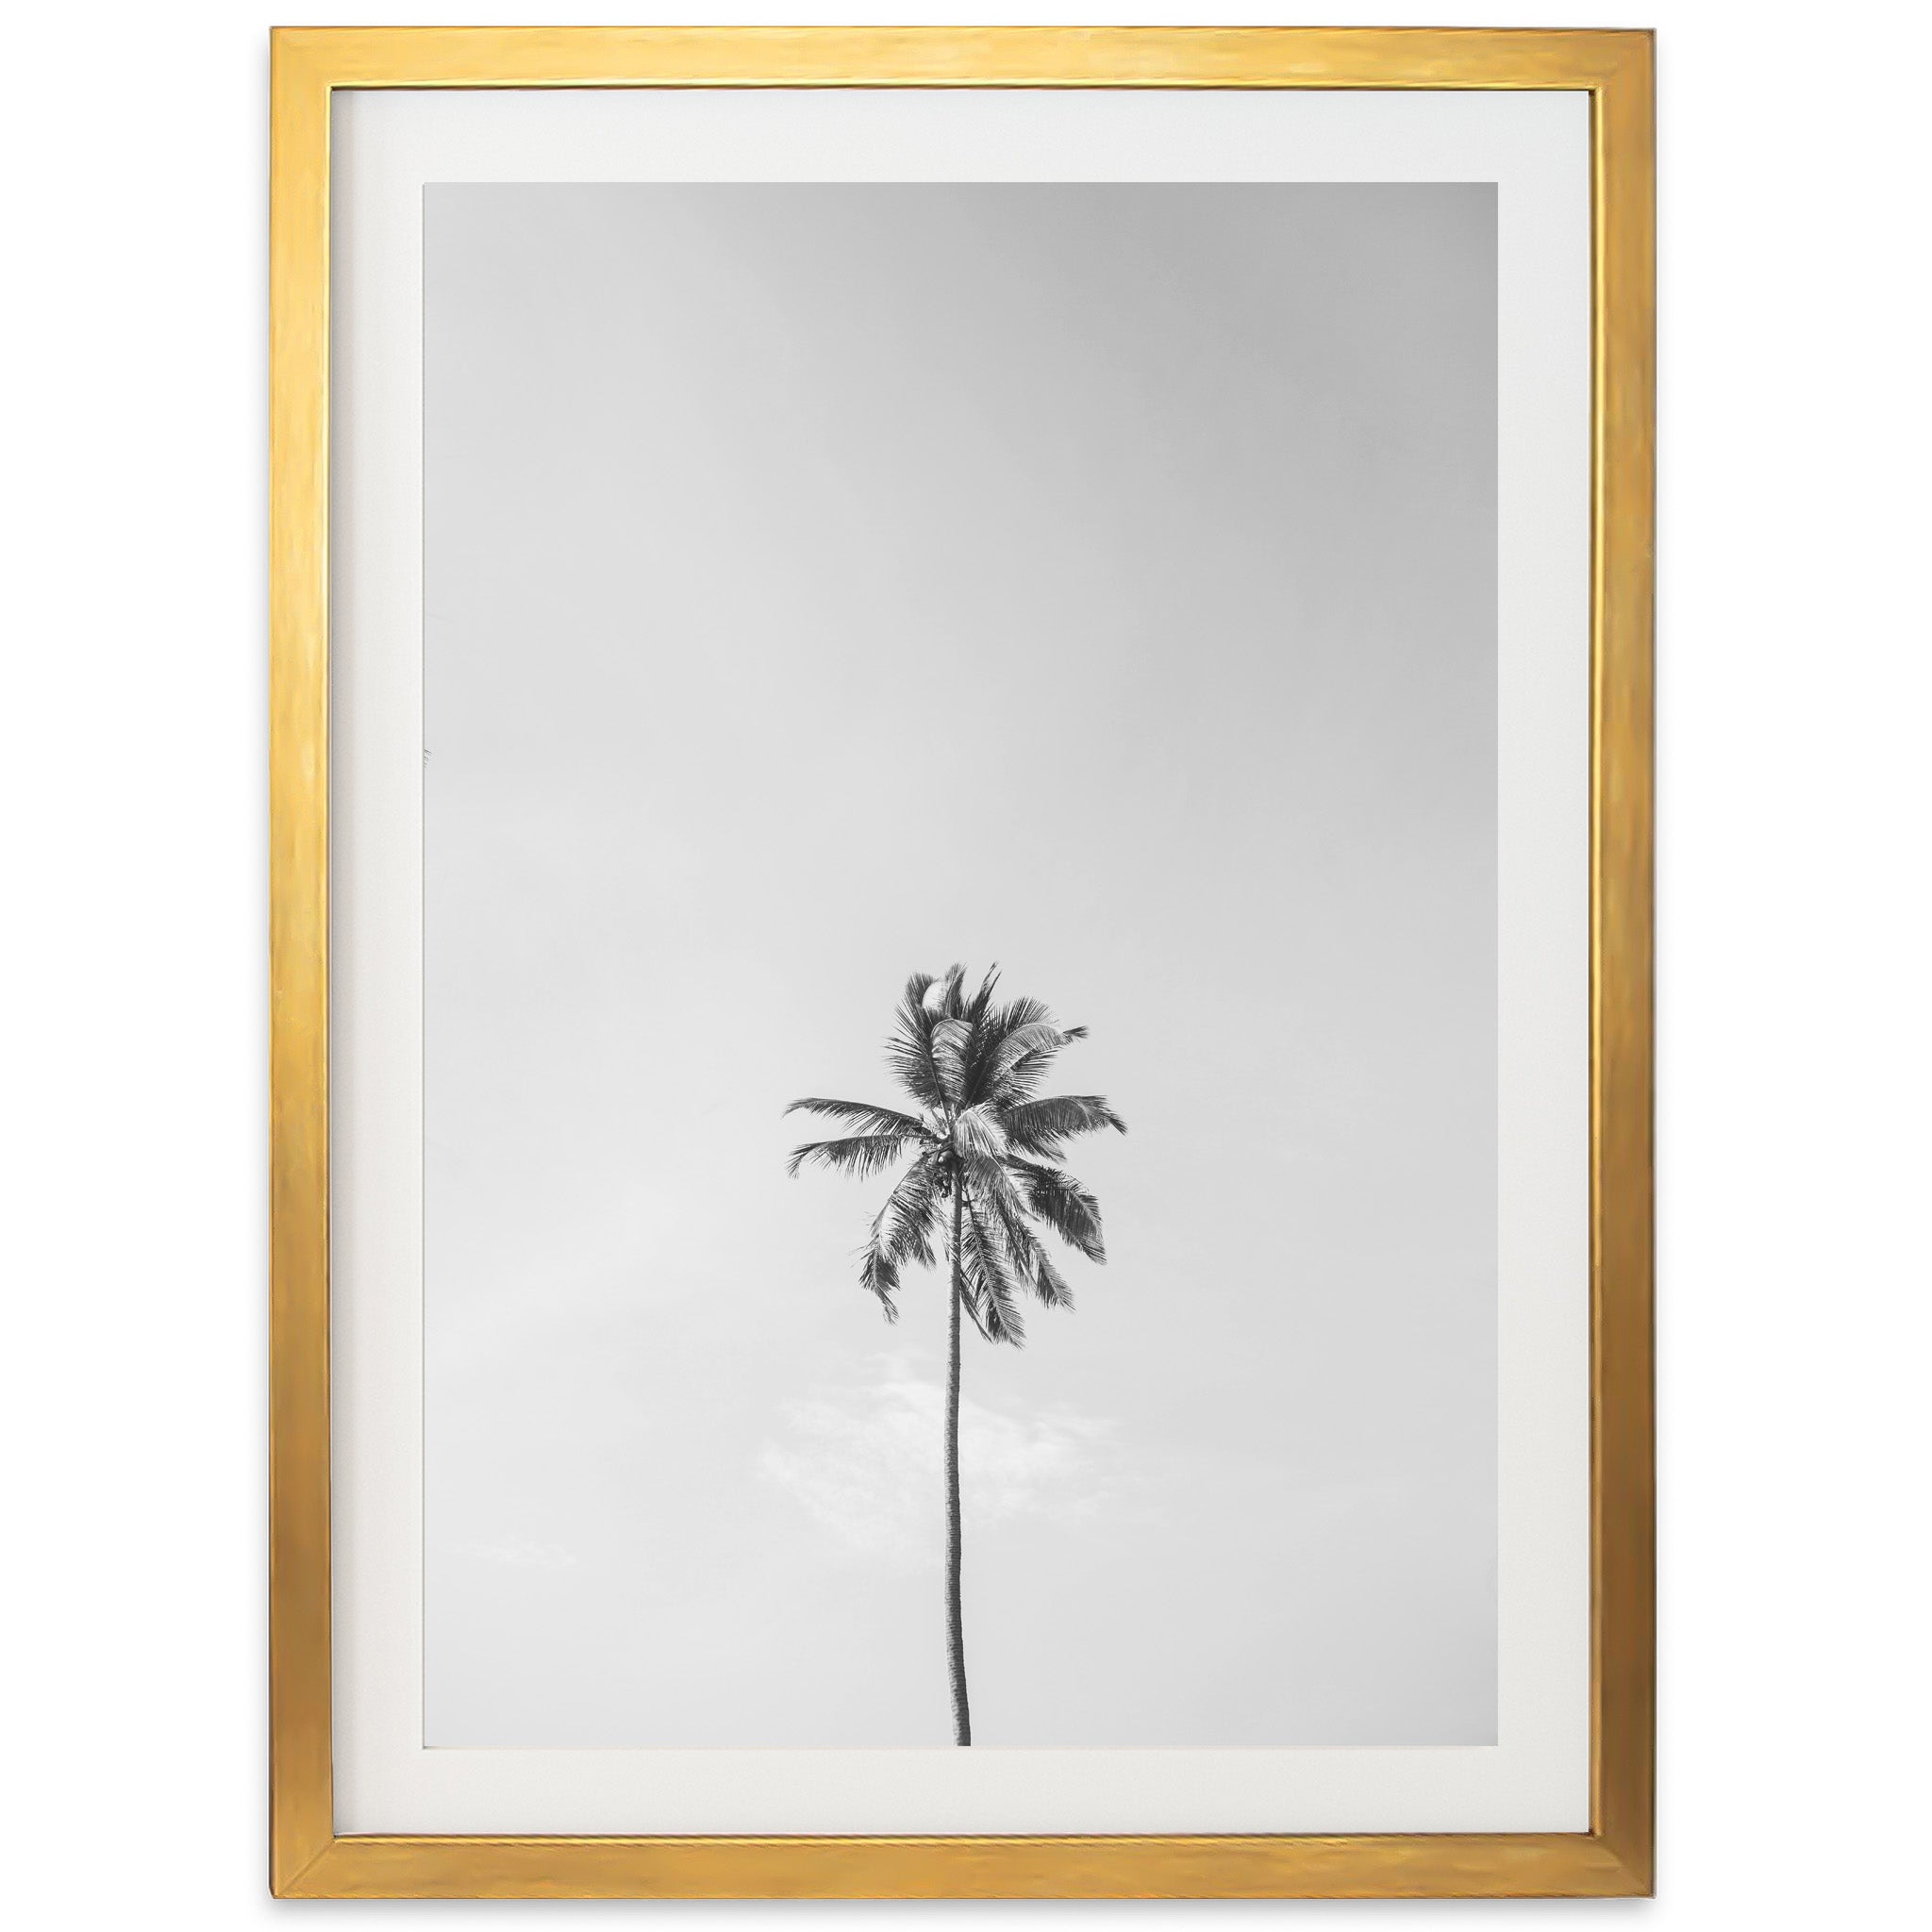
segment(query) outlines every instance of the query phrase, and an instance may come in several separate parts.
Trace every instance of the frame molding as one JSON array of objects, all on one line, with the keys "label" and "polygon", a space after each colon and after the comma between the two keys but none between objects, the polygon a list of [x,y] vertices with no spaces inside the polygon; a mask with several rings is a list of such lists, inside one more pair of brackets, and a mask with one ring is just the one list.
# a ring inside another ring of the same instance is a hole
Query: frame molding
[{"label": "frame molding", "polygon": [[[1655,1612],[1652,1367],[1652,609],[1654,497],[1654,40],[1648,32],[1438,29],[908,27],[277,28],[272,34],[270,277],[270,881],[271,1053],[270,1581],[270,1885],[276,1897],[1385,1897],[1647,1895],[1653,1883]],[[337,88],[724,86],[1537,89],[1588,92],[1592,104],[1592,563],[1591,563],[1591,1828],[1586,1834],[1080,1837],[337,1837],[333,1829],[329,1562],[328,769],[328,225],[330,92]]]}]

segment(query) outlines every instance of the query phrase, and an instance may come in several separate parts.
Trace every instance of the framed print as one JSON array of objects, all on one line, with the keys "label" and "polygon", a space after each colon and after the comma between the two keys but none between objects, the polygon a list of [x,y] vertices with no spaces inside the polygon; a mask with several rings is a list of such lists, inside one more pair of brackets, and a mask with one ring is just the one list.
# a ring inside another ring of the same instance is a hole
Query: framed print
[{"label": "framed print", "polygon": [[1643,33],[1267,29],[324,29],[273,37],[271,1882],[279,1896],[1373,1896],[1635,1894],[1650,1889],[1653,1676],[1650,1341],[1651,39]]}]

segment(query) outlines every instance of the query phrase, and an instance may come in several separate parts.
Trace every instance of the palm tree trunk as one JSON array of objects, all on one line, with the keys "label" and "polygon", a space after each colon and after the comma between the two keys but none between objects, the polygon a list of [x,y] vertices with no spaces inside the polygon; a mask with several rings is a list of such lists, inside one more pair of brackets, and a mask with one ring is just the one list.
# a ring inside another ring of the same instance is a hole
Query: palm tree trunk
[{"label": "palm tree trunk", "polygon": [[949,1364],[945,1439],[947,1524],[947,1583],[948,1655],[956,1745],[971,1744],[971,1724],[964,1659],[961,1589],[962,1544],[958,1442],[963,1281],[960,1246],[963,1186],[957,1173],[953,1182],[953,1226],[949,1334]]}]

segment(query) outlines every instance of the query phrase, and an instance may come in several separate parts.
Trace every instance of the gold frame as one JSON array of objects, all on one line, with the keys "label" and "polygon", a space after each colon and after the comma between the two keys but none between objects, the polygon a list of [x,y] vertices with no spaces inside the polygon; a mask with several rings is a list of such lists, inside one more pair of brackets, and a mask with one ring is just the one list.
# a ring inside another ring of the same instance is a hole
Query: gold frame
[{"label": "gold frame", "polygon": [[[271,1887],[278,1897],[1595,1896],[1648,1893],[1651,1886],[1654,1776],[1653,1407],[1652,1407],[1653,39],[1647,32],[1427,29],[931,27],[933,28],[277,28],[271,39],[271,975],[273,1010],[270,1555]],[[926,86],[1532,89],[1587,91],[1591,100],[1593,298],[1591,938],[1591,1828],[1585,1834],[1132,1837],[338,1837],[333,1829],[331,1744],[328,1391],[328,314],[329,92],[339,87]]]}]

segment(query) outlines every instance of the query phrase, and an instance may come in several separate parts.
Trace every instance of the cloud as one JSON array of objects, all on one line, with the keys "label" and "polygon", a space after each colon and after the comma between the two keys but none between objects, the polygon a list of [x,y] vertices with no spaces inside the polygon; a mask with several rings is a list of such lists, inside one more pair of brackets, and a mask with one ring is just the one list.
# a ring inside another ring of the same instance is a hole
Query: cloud
[{"label": "cloud", "polygon": [[[820,1389],[784,1407],[785,1435],[765,1444],[758,1460],[760,1476],[791,1494],[813,1517],[854,1551],[916,1562],[938,1559],[937,1514],[941,1497],[944,1390],[939,1380],[918,1377],[902,1357],[884,1357],[879,1378],[866,1385]],[[965,1398],[960,1410],[961,1505],[969,1523],[1030,1517],[1063,1523],[1089,1519],[1108,1506],[1116,1492],[1114,1424],[1062,1408],[1027,1418],[1011,1417]]]}]

